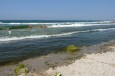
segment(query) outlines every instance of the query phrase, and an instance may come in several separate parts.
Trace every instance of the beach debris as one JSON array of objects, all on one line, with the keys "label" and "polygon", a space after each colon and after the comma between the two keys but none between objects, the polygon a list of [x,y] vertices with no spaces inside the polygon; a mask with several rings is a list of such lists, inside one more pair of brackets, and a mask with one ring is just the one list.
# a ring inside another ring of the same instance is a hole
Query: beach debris
[{"label": "beach debris", "polygon": [[58,72],[56,72],[54,76],[62,76],[62,74]]}]

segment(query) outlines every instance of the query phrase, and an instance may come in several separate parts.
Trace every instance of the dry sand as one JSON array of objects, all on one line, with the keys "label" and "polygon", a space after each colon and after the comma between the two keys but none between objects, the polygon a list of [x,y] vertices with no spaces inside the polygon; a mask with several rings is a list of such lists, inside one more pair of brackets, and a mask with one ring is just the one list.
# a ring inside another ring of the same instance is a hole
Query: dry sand
[{"label": "dry sand", "polygon": [[97,54],[86,54],[86,56],[80,59],[75,61],[74,63],[67,66],[64,66],[58,67],[54,70],[51,69],[53,68],[51,68],[45,72],[49,74],[49,76],[54,76],[55,73],[58,72],[62,74],[64,76],[114,76],[115,74],[115,47],[113,46],[109,48],[112,50],[110,51],[105,53]]}]

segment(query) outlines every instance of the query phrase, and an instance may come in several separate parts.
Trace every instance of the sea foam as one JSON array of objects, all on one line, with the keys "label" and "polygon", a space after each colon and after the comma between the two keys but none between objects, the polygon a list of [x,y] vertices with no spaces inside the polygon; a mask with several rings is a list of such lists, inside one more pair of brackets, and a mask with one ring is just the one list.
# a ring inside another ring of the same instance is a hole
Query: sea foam
[{"label": "sea foam", "polygon": [[98,32],[110,30],[115,30],[115,28],[108,28],[106,29],[95,29],[82,31],[76,31],[63,33],[50,35],[33,35],[20,37],[2,37],[0,38],[0,42],[9,41],[19,40],[30,39],[41,39],[45,38],[58,37],[68,36],[71,35],[81,33],[94,32]]},{"label": "sea foam", "polygon": [[69,27],[77,27],[90,26],[103,25],[112,25],[110,24],[97,24],[93,23],[95,24],[89,23],[74,23],[72,24],[61,24],[48,26],[48,28],[56,28]]},{"label": "sea foam", "polygon": [[67,32],[69,33],[64,33],[51,35],[33,35],[21,37],[4,37],[0,38],[0,41],[8,41],[17,40],[30,39],[39,39],[46,38],[55,37],[59,37],[69,35],[76,33],[77,32]]}]

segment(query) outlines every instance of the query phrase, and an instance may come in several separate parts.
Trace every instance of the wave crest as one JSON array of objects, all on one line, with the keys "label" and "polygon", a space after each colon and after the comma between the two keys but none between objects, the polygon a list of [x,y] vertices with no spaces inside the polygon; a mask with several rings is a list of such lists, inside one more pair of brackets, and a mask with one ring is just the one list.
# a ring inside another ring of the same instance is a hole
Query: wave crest
[{"label": "wave crest", "polygon": [[57,37],[69,35],[76,33],[77,32],[71,32],[67,33],[64,33],[51,35],[34,35],[22,37],[10,37],[12,38],[8,37],[4,37],[0,38],[0,41],[8,41],[17,40],[30,39],[39,39],[52,37]]},{"label": "wave crest", "polygon": [[115,30],[115,28],[108,28],[106,29],[95,29],[91,30],[79,31],[70,32],[58,34],[50,35],[34,35],[21,37],[4,37],[0,38],[0,42],[9,41],[18,40],[31,39],[39,39],[46,38],[55,37],[59,37],[66,36],[78,33],[82,33],[91,32],[99,32],[109,30]]}]

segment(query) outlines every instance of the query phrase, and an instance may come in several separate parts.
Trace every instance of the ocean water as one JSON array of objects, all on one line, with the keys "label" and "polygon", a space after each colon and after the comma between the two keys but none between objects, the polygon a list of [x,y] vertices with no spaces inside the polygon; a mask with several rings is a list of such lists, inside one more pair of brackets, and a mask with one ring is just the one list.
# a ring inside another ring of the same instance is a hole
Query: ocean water
[{"label": "ocean water", "polygon": [[[25,26],[32,25],[32,26],[31,30],[30,28],[11,29],[11,34],[9,34],[9,32],[8,28],[6,29],[0,30],[0,64],[3,64],[18,61],[33,57],[45,55],[50,53],[55,52],[62,51],[63,48],[68,45],[84,46],[88,46],[93,45],[115,39],[115,23],[112,21],[89,21],[71,20],[0,20],[0,27],[17,26]],[[40,28],[41,26],[45,26],[45,28]]]}]

